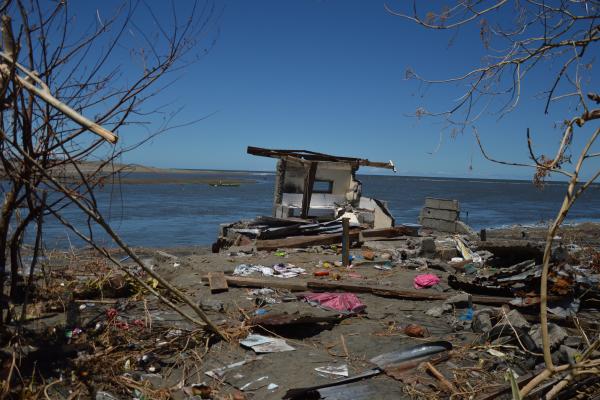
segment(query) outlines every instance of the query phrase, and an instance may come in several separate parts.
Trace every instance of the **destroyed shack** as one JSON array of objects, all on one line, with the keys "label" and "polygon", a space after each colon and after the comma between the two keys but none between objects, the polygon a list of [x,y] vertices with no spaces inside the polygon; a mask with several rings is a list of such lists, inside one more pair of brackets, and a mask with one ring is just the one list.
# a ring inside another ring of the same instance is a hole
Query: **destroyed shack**
[{"label": "destroyed shack", "polygon": [[378,200],[362,196],[362,183],[356,179],[356,171],[362,166],[374,167],[395,170],[394,162],[374,162],[364,159],[334,156],[305,150],[275,150],[253,147],[248,147],[248,154],[278,159],[276,172],[273,217],[280,218],[299,217],[304,219],[314,218],[320,221],[334,220],[349,211],[355,215],[359,223],[366,224],[373,228],[386,228],[394,226],[394,219],[384,203]]},{"label": "destroyed shack", "polygon": [[[219,238],[213,246],[213,251],[233,245],[247,245],[253,243],[259,245],[285,247],[291,244],[298,246],[330,243],[337,243],[342,229],[341,218],[349,218],[352,231],[352,235],[357,238],[359,231],[368,229],[377,230],[394,228],[395,222],[385,202],[362,195],[362,184],[356,177],[356,173],[361,166],[389,169],[396,171],[393,162],[373,162],[366,159],[336,156],[305,150],[278,150],[254,147],[248,147],[247,154],[278,159],[276,171],[272,217],[258,217],[252,221],[241,221],[221,226]],[[264,243],[270,239],[293,238],[290,242]],[[333,235],[330,239],[327,235]]]}]

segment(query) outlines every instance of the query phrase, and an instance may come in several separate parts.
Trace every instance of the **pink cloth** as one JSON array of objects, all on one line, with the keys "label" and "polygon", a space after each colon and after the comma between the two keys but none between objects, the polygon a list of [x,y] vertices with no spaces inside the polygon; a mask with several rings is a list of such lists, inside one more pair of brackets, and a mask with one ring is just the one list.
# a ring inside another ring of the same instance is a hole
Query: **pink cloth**
[{"label": "pink cloth", "polygon": [[414,285],[415,289],[419,289],[426,288],[433,286],[439,283],[441,279],[437,276],[433,274],[423,274],[415,277],[414,281]]},{"label": "pink cloth", "polygon": [[357,313],[363,311],[366,307],[357,296],[351,293],[329,293],[315,293],[307,294],[303,296],[308,302],[313,302],[319,304],[323,307],[328,309],[345,312],[350,312]]}]

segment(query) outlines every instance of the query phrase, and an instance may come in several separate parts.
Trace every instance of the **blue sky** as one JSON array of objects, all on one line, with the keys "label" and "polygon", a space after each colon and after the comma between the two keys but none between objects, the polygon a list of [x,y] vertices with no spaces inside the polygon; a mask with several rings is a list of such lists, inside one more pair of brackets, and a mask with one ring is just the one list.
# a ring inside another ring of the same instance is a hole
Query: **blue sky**
[{"label": "blue sky", "polygon": [[[247,145],[278,148],[306,149],[341,155],[364,157],[376,161],[394,160],[401,175],[446,176],[496,178],[531,178],[532,171],[496,165],[483,159],[472,135],[467,132],[453,139],[444,133],[440,149],[436,152],[443,124],[439,120],[419,119],[409,116],[420,106],[436,110],[445,109],[460,93],[461,87],[431,88],[424,91],[415,81],[405,79],[405,70],[410,67],[424,77],[444,78],[463,73],[480,62],[484,51],[477,25],[462,29],[451,42],[451,33],[426,30],[388,13],[379,1],[310,0],[298,1],[257,1],[233,0],[216,2],[220,15],[211,33],[198,47],[199,54],[216,38],[209,52],[178,75],[178,80],[161,93],[159,101],[175,109],[183,107],[176,120],[181,123],[205,116],[209,117],[191,126],[175,129],[125,156],[123,161],[161,167],[260,170],[273,170],[274,160],[250,156],[245,153]],[[550,150],[559,138],[552,126],[565,117],[564,110],[545,116],[542,103],[535,100],[544,78],[542,71],[523,92],[520,109],[501,119],[487,115],[477,126],[491,154],[498,158],[526,161],[525,130],[529,126],[536,135],[536,147],[542,150]],[[95,18],[97,9],[109,13],[113,1],[87,2],[76,13]],[[134,143],[142,134],[133,127],[119,132],[124,143]],[[145,19],[137,23],[153,30],[152,21]],[[130,62],[127,67],[134,74],[140,63]],[[177,7],[185,7],[186,1],[176,1]]]}]

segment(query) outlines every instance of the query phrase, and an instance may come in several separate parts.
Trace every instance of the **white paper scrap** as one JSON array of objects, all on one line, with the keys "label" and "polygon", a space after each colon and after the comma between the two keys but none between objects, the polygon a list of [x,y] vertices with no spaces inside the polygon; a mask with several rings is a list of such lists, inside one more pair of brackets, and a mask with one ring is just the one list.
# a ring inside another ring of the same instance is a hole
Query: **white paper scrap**
[{"label": "white paper scrap", "polygon": [[261,335],[254,334],[250,334],[244,340],[240,340],[240,344],[253,350],[257,353],[265,353],[280,352],[296,350],[292,346],[288,345],[284,339],[269,337]]},{"label": "white paper scrap", "polygon": [[315,368],[315,371],[328,374],[339,376],[348,377],[349,372],[348,371],[348,366],[345,364],[344,364],[337,366],[333,365]]}]

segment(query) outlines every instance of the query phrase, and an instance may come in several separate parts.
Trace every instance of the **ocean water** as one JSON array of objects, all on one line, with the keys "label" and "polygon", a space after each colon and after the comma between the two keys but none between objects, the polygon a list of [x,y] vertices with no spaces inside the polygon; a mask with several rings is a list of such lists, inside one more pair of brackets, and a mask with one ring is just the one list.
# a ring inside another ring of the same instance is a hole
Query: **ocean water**
[{"label": "ocean water", "polygon": [[[134,184],[108,185],[97,194],[98,202],[114,228],[129,245],[146,247],[207,246],[216,239],[219,224],[271,214],[274,185],[274,175],[270,173],[249,173],[245,175],[220,173],[208,176],[212,179],[241,178],[254,179],[256,183],[242,185],[238,187],[213,187],[202,184],[190,184],[180,183],[186,178],[179,175],[173,176],[173,184]],[[361,175],[357,178],[363,182],[363,194],[386,201],[397,223],[409,222],[415,223],[426,196],[460,200],[461,219],[477,229],[516,225],[529,225],[543,223],[554,217],[562,201],[566,186],[562,183],[548,183],[542,191],[525,181],[462,179]],[[600,221],[600,186],[592,186],[582,197],[571,212],[567,222]],[[46,246],[55,247],[81,246],[82,242],[70,231],[48,217],[44,230]],[[63,215],[83,230],[87,229],[86,220],[75,206],[62,210]],[[94,238],[111,247],[111,242],[98,230],[94,230]],[[153,174],[140,174],[139,176],[153,178]],[[206,178],[206,174],[196,176]],[[194,174],[185,176],[193,178]]]}]

